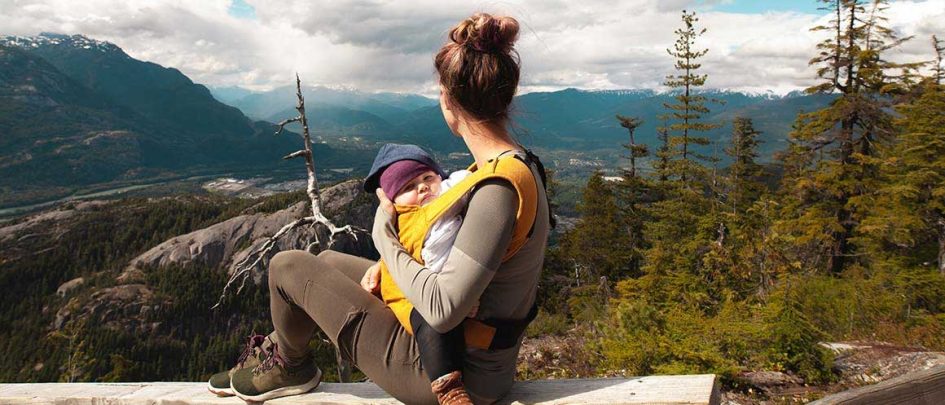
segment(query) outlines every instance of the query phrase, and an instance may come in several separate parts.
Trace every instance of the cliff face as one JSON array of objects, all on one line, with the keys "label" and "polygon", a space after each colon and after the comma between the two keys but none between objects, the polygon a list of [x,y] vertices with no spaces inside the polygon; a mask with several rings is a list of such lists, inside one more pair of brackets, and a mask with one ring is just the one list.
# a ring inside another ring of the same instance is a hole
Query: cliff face
[{"label": "cliff face", "polygon": [[[166,313],[176,311],[176,304],[185,298],[162,292],[154,280],[161,279],[164,272],[221,271],[231,275],[238,262],[264,243],[286,224],[311,214],[308,199],[274,212],[260,212],[266,200],[242,210],[242,214],[160,242],[142,246],[145,250],[124,262],[87,267],[82,272],[63,274],[42,294],[46,296],[43,311],[45,328],[59,331],[71,329],[76,321],[138,336],[165,335],[174,325],[162,324]],[[0,228],[0,263],[30,262],[48,254],[51,250],[70,250],[66,243],[76,238],[89,237],[88,228],[110,223],[114,230],[95,236],[97,241],[111,236],[117,251],[132,250],[115,231],[135,228],[139,234],[148,235],[156,233],[147,224],[193,219],[186,212],[149,208],[175,201],[176,198],[112,202],[100,201],[73,203],[19,220]],[[332,247],[336,250],[369,258],[377,257],[369,232],[377,199],[360,191],[360,180],[350,180],[325,189],[321,194],[323,212],[337,224],[356,227],[355,236],[341,236]],[[280,239],[271,253],[254,268],[253,279],[258,283],[263,280],[269,257],[280,251],[308,248],[318,232],[326,233],[322,227],[303,226],[289,232]],[[57,275],[61,268],[47,267],[42,260],[34,265],[22,265],[42,274]],[[214,297],[223,289],[223,284],[203,286],[200,292]],[[138,222],[122,223],[118,218],[140,218]],[[230,199],[225,204],[239,204],[238,200]],[[17,272],[15,265],[10,271]]]},{"label": "cliff face", "polygon": [[[144,269],[180,265],[199,264],[211,268],[226,267],[229,274],[234,272],[238,263],[248,255],[263,245],[268,239],[285,225],[310,214],[310,207],[307,200],[271,214],[241,215],[199,230],[172,238],[154,247],[133,259],[117,279],[123,284],[139,281]],[[360,181],[348,181],[327,189],[321,193],[323,209],[330,217],[337,218],[336,225],[349,224],[357,228],[355,232],[356,237],[342,236],[333,248],[343,252],[370,258],[378,257],[368,231],[371,225],[368,220],[373,218],[374,204],[360,192]],[[316,232],[325,232],[320,227],[304,226],[290,231],[278,240],[272,254],[285,250],[304,249],[315,240]],[[268,264],[268,258],[264,258],[257,267],[254,275],[257,282]]]},{"label": "cliff face", "polygon": [[[249,200],[216,195],[179,195],[167,197],[64,203],[57,208],[0,224],[0,284],[7,288],[0,298],[0,318],[7,327],[0,331],[0,340],[18,348],[0,360],[0,381],[23,381],[92,380],[109,378],[121,381],[201,379],[235,357],[243,338],[253,331],[270,330],[265,272],[268,262],[264,259],[252,275],[259,284],[248,283],[240,294],[230,293],[218,308],[212,310],[235,263],[288,223],[310,214],[305,193],[295,192]],[[337,225],[351,225],[360,229],[355,236],[340,239],[332,249],[367,257],[377,257],[367,230],[373,221],[376,197],[360,192],[359,181],[351,180],[322,190],[323,213]],[[321,228],[303,227],[285,235],[271,253],[308,247]],[[323,353],[332,354],[326,344]]]}]

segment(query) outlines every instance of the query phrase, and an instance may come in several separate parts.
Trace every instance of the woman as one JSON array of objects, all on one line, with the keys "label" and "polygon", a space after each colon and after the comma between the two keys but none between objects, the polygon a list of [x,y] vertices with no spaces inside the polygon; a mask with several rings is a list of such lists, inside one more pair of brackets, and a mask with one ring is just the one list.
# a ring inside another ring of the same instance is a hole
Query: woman
[{"label": "woman", "polygon": [[[306,392],[316,386],[322,377],[307,346],[317,327],[322,329],[338,347],[342,356],[356,364],[371,380],[400,401],[410,404],[438,403],[418,358],[417,343],[382,302],[361,285],[377,284],[377,268],[370,260],[330,251],[315,256],[301,250],[278,253],[269,263],[270,310],[275,331],[268,337],[272,343],[262,361],[245,356],[235,369],[213,376],[210,386],[217,393],[227,381],[236,395],[248,400],[262,400]],[[548,206],[541,179],[540,164],[528,158],[527,163],[538,189],[535,217],[527,239],[510,257],[506,257],[519,209],[519,193],[505,179],[490,179],[478,184],[469,198],[465,219],[441,273],[433,273],[408,255],[398,239],[389,202],[382,198],[375,220],[372,238],[395,281],[425,320],[441,333],[458,326],[478,302],[477,319],[526,320],[531,316],[550,226]],[[500,156],[525,153],[507,132],[509,108],[516,91],[520,69],[513,45],[520,27],[514,18],[475,14],[452,29],[448,43],[436,54],[435,63],[441,88],[440,104],[445,121],[453,133],[462,138],[480,169]],[[513,383],[521,337],[519,332],[508,347],[488,349],[467,348],[463,376],[467,391],[475,403],[493,403],[507,393]],[[263,341],[258,337],[248,344],[250,354]]]}]

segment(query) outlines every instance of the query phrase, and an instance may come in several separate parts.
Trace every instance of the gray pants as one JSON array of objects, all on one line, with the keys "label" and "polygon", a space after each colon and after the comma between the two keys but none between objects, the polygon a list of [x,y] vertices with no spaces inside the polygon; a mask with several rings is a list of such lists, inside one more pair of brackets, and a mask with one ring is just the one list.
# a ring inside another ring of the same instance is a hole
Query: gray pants
[{"label": "gray pants", "polygon": [[304,251],[279,252],[269,263],[270,308],[274,329],[273,337],[289,363],[303,358],[308,350],[308,345],[318,326],[337,345],[343,358],[351,361],[380,387],[397,399],[407,404],[437,404],[436,398],[431,391],[430,383],[421,366],[416,341],[403,327],[380,299],[364,290],[359,283],[365,272],[374,262],[363,258],[327,250],[316,256]]}]

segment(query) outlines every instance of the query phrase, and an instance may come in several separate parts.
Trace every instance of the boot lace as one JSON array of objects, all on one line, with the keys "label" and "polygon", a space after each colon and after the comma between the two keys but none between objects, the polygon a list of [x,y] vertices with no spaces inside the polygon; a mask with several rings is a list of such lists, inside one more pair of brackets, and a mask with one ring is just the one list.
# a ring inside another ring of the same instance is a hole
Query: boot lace
[{"label": "boot lace", "polygon": [[254,332],[248,337],[243,349],[237,360],[238,367],[243,367],[243,365],[248,358],[254,354],[257,347],[261,347],[265,340],[266,336],[257,334]]},{"label": "boot lace", "polygon": [[253,370],[254,374],[258,374],[270,371],[276,364],[281,365],[285,370],[286,366],[286,363],[284,358],[278,348],[278,344],[269,339],[271,344],[267,350],[267,358],[258,366]]}]

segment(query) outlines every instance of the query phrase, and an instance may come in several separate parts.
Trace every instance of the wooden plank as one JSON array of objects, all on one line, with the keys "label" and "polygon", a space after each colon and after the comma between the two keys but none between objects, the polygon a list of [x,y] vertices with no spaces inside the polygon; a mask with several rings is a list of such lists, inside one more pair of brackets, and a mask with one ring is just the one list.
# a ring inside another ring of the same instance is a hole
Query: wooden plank
[{"label": "wooden plank", "polygon": [[[610,404],[719,405],[719,385],[714,375],[684,375],[680,376],[653,376],[629,378],[597,379],[541,380],[517,382],[508,396],[500,403],[516,405]],[[207,392],[206,383],[172,382],[148,383],[84,383],[0,384],[0,404],[99,405],[150,405],[154,404],[209,405],[244,404],[237,397],[221,398]],[[389,405],[400,404],[373,383],[323,383],[314,392],[299,396],[283,398],[266,402],[274,404],[368,404]]]},{"label": "wooden plank", "polygon": [[945,404],[945,366],[938,366],[926,370],[908,374],[872,385],[857,388],[825,397],[810,404],[812,405],[877,405],[881,404],[922,405],[938,405]]}]

